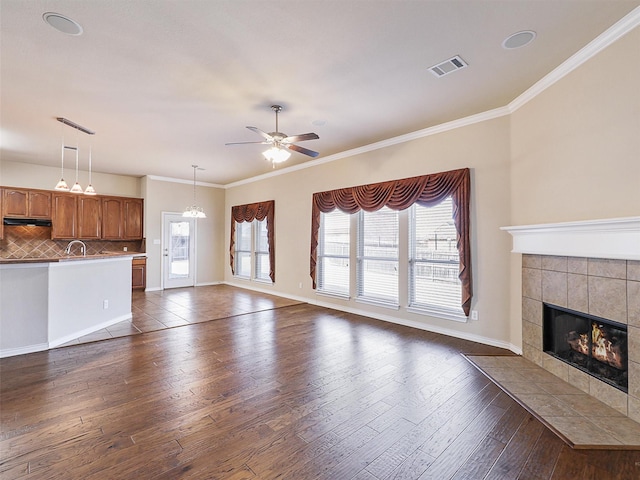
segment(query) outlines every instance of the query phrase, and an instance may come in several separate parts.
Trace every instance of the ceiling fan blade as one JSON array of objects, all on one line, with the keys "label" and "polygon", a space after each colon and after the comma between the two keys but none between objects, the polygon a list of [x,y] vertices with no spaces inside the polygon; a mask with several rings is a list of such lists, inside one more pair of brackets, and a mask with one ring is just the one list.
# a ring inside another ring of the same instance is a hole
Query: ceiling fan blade
[{"label": "ceiling fan blade", "polygon": [[269,144],[272,142],[264,141],[257,141],[255,142],[235,142],[225,143],[225,145],[232,145],[251,144]]},{"label": "ceiling fan blade", "polygon": [[318,156],[320,154],[319,153],[294,144],[286,144],[282,146],[284,146],[289,149],[309,156],[314,158]]},{"label": "ceiling fan blade", "polygon": [[257,128],[257,127],[256,127],[249,126],[245,127],[260,135],[268,141],[270,142],[273,141],[273,137],[267,133]]},{"label": "ceiling fan blade", "polygon": [[285,137],[282,141],[284,143],[292,143],[301,141],[319,139],[318,135],[314,133],[307,133],[303,134]]}]

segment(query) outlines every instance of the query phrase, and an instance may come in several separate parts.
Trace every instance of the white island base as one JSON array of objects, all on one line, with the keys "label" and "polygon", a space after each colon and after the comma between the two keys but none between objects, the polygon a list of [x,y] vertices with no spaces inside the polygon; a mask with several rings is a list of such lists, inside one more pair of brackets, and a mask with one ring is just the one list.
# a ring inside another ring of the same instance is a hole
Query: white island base
[{"label": "white island base", "polygon": [[85,257],[81,259],[5,264],[0,265],[0,358],[45,350],[62,345],[70,341],[125,320],[131,320],[131,255],[95,258]]}]

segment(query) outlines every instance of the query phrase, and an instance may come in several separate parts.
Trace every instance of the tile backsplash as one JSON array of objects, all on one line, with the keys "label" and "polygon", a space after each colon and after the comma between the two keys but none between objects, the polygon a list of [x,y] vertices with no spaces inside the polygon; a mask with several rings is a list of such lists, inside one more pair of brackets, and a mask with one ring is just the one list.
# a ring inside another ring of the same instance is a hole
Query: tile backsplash
[{"label": "tile backsplash", "polygon": [[[51,240],[51,227],[17,226],[4,226],[4,239],[0,241],[0,257],[12,259],[29,258],[53,258],[65,256],[64,250],[69,242],[68,240]],[[116,241],[94,240],[83,240],[87,247],[87,255],[94,255],[104,251],[122,251],[125,246],[129,252],[144,252],[144,241]]]}]

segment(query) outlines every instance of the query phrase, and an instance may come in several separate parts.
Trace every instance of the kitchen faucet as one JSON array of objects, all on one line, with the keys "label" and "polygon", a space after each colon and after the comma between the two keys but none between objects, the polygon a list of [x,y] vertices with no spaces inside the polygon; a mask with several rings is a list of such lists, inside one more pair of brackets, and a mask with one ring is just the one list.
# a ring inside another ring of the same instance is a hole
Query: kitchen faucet
[{"label": "kitchen faucet", "polygon": [[81,246],[81,252],[83,256],[86,256],[86,245],[83,241],[79,240],[71,240],[64,251],[65,255],[70,255],[71,252],[71,248],[75,243],[79,243]]}]

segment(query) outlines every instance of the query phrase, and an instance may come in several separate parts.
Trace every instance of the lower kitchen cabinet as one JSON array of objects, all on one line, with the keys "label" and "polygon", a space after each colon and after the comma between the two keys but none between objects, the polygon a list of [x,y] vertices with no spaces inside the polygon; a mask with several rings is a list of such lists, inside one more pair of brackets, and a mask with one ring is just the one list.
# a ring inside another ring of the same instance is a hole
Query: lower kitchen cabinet
[{"label": "lower kitchen cabinet", "polygon": [[132,260],[132,289],[146,289],[146,257],[134,257]]}]

